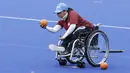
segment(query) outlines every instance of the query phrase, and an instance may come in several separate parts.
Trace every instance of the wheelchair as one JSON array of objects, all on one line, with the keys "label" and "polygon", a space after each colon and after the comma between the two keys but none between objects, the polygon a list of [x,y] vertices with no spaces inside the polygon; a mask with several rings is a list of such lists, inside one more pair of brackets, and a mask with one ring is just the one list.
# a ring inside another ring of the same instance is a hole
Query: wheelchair
[{"label": "wheelchair", "polygon": [[[95,29],[91,31],[87,32],[80,33],[80,34],[76,40],[74,40],[68,44],[68,47],[72,46],[71,47],[71,51],[70,55],[61,55],[62,52],[56,52],[56,59],[59,63],[61,65],[66,65],[67,63],[68,62],[72,64],[77,64],[77,67],[82,68],[86,67],[85,66],[84,58],[86,59],[89,64],[93,67],[99,67],[101,63],[106,61],[108,57],[109,53],[109,40],[107,36],[103,31],[99,30],[99,26],[95,26]],[[104,50],[107,52],[103,53],[99,52],[102,50]],[[58,43],[59,46],[62,42],[61,39]]]}]

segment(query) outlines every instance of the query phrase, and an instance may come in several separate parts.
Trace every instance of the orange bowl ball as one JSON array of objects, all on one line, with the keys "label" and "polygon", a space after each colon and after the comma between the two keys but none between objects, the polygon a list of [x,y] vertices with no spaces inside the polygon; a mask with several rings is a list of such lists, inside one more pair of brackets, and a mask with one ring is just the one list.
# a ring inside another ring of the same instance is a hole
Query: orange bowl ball
[{"label": "orange bowl ball", "polygon": [[101,63],[100,66],[100,68],[104,70],[108,68],[108,64],[104,62],[105,63]]},{"label": "orange bowl ball", "polygon": [[48,22],[46,19],[42,19],[40,22],[40,25],[45,26],[47,26]]}]

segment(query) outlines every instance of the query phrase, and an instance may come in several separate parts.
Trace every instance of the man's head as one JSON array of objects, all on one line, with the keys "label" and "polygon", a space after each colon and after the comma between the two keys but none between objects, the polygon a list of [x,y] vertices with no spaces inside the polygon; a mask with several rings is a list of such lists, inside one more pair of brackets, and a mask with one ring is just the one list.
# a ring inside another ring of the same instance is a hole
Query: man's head
[{"label": "man's head", "polygon": [[67,13],[68,7],[69,6],[64,3],[59,3],[57,6],[55,11],[53,12],[57,14],[59,18],[63,18],[63,16]]}]

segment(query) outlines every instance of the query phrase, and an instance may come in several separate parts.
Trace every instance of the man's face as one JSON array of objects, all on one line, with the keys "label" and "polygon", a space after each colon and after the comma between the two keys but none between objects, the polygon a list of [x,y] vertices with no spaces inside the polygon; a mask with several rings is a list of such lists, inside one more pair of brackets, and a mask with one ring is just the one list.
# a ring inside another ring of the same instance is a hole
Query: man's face
[{"label": "man's face", "polygon": [[57,12],[57,16],[60,18],[64,18],[63,17],[66,13],[66,11],[62,11],[58,13]]}]

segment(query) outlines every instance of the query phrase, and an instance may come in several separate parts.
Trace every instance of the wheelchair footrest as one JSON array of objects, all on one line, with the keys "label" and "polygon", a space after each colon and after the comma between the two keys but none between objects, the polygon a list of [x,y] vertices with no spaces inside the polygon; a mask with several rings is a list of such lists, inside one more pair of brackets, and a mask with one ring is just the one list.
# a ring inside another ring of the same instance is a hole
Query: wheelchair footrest
[{"label": "wheelchair footrest", "polygon": [[57,55],[60,57],[66,57],[71,55],[69,54],[65,55]]}]

